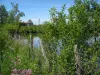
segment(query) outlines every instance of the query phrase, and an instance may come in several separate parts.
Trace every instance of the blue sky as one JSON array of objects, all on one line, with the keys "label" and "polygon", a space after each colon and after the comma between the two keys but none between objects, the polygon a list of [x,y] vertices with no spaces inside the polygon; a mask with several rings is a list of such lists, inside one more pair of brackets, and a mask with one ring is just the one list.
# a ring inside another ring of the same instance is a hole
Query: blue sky
[{"label": "blue sky", "polygon": [[[66,4],[66,7],[68,8],[74,4],[74,0],[0,0],[0,4],[4,4],[9,12],[10,8],[11,10],[11,2],[16,3],[20,4],[19,5],[19,10],[25,13],[25,17],[21,18],[23,21],[27,21],[28,19],[32,19],[33,23],[36,23],[34,24],[38,23],[38,19],[40,19],[41,23],[44,21],[49,21],[50,20],[49,9],[53,7],[55,7],[59,10],[60,10],[62,5],[65,4]],[[66,8],[66,14],[68,14],[68,12]],[[99,1],[100,1],[100,0],[97,0]]]},{"label": "blue sky", "polygon": [[[23,21],[27,21],[28,19],[32,19],[33,23],[37,23],[39,18],[40,18],[41,23],[44,21],[49,21],[50,20],[49,9],[53,7],[55,7],[59,10],[60,10],[62,5],[65,4],[66,4],[66,6],[67,8],[71,6],[72,4],[73,6],[74,0],[0,0],[0,4],[4,4],[9,12],[10,8],[11,10],[11,2],[16,3],[20,4],[19,5],[19,10],[25,13],[25,17],[22,18]],[[66,15],[68,13],[66,9]]]}]

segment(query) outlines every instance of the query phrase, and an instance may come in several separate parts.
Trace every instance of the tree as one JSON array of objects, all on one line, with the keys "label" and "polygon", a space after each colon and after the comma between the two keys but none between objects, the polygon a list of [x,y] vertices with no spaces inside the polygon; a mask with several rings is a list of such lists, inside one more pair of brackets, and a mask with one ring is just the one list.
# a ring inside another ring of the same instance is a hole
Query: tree
[{"label": "tree", "polygon": [[55,25],[57,21],[57,11],[55,7],[54,7],[49,10],[50,14],[51,20]]},{"label": "tree", "polygon": [[26,15],[24,13],[19,11],[18,6],[18,4],[15,4],[11,2],[12,8],[13,9],[9,12],[8,23],[18,24],[20,20],[21,16],[22,17]]},{"label": "tree", "polygon": [[33,24],[33,23],[30,18],[27,23],[28,26],[32,26]]},{"label": "tree", "polygon": [[[82,0],[75,0],[75,5],[70,8],[69,9],[69,13],[68,17],[69,19],[69,24],[71,28],[69,34],[71,39],[72,39],[74,46],[76,43],[78,51],[80,57],[78,58],[82,57],[81,58],[80,64],[82,65],[82,70],[84,70],[84,73],[85,75],[90,74],[95,74],[96,72],[95,70],[97,69],[95,64],[94,66],[93,63],[97,63],[97,58],[100,56],[95,54],[99,53],[99,48],[96,49],[92,48],[94,47],[93,44],[92,45],[90,48],[89,43],[86,42],[93,37],[97,37],[95,39],[97,38],[99,33],[100,33],[98,29],[99,29],[100,25],[100,22],[98,17],[100,16],[99,13],[100,7],[98,3],[85,0],[84,1]],[[97,40],[94,43],[94,44],[97,43],[99,44]],[[87,70],[87,65],[89,65],[89,67]],[[90,49],[91,51],[87,51]],[[76,65],[80,66],[78,64],[78,63]],[[76,69],[77,70],[78,70],[77,66]],[[93,59],[96,61],[91,60]],[[91,52],[94,51],[94,53]],[[88,54],[86,53],[88,52]],[[76,74],[78,75],[78,73]],[[81,72],[80,74],[82,74]],[[96,48],[96,45],[95,47]],[[95,55],[97,56],[94,56]]]},{"label": "tree", "polygon": [[7,21],[8,13],[4,5],[0,5],[0,25],[2,25],[6,23]]}]

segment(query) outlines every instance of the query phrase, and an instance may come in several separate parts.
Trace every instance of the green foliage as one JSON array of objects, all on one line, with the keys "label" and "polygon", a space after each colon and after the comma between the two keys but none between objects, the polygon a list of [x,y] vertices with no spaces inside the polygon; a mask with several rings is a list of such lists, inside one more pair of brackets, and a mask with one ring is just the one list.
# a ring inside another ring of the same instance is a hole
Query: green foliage
[{"label": "green foliage", "polygon": [[26,15],[24,13],[19,11],[18,6],[18,4],[11,3],[12,7],[12,10],[9,12],[8,23],[14,24],[14,25],[18,24],[19,20],[20,22],[20,17],[22,17]]},{"label": "green foliage", "polygon": [[[55,7],[51,8],[49,12],[50,12],[51,22],[44,22],[44,23],[40,25],[28,26],[21,26],[19,25],[20,19],[20,17],[24,16],[24,13],[19,11],[18,6],[18,4],[13,4],[12,2],[12,10],[8,13],[8,17],[6,19],[5,14],[7,15],[7,12],[4,6],[0,6],[0,12],[2,15],[0,14],[0,17],[4,16],[4,17],[1,22],[1,18],[0,21],[3,26],[0,26],[0,59],[3,61],[0,61],[1,67],[2,68],[0,71],[1,72],[5,75],[9,74],[10,75],[12,69],[16,68],[19,69],[32,69],[32,74],[37,75],[72,75],[76,74],[77,67],[77,63],[75,59],[74,46],[75,45],[79,46],[78,47],[78,51],[81,62],[80,61],[82,68],[82,75],[99,75],[100,73],[100,60],[99,62],[100,56],[100,42],[98,39],[100,35],[100,18],[99,20],[100,14],[100,6],[97,2],[93,2],[85,0],[75,0],[75,4],[71,7],[68,9],[69,13],[67,16],[65,13],[66,7],[65,3],[62,7],[61,11],[57,11],[57,10]],[[30,43],[24,46],[18,39],[17,41],[12,39],[11,34],[16,34],[18,33],[30,33],[28,34],[35,33],[40,33],[42,34],[38,36],[41,37],[45,53],[45,58],[43,55],[41,51],[41,48],[36,49],[30,47]],[[60,52],[59,54],[57,53],[58,49],[59,48],[60,48]],[[67,20],[69,22],[66,22],[66,18]],[[91,5],[92,7],[89,6]],[[7,22],[6,24],[4,23]]]},{"label": "green foliage", "polygon": [[0,26],[6,23],[8,15],[8,13],[4,5],[0,5]]}]

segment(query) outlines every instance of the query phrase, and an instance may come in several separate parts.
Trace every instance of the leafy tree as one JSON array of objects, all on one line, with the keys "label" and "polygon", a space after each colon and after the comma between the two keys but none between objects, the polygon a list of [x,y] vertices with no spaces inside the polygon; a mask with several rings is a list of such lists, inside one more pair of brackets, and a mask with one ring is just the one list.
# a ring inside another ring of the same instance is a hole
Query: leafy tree
[{"label": "leafy tree", "polygon": [[24,13],[19,11],[18,6],[18,4],[11,3],[12,7],[12,9],[9,13],[8,23],[18,24],[19,20],[20,22],[20,17],[22,17],[26,15]]},{"label": "leafy tree", "polygon": [[6,23],[7,21],[8,13],[4,5],[0,5],[0,25],[2,25]]},{"label": "leafy tree", "polygon": [[[85,60],[90,61],[94,61],[90,59],[90,55],[93,59],[94,57],[94,55],[86,54],[87,52],[85,51],[88,51],[89,46],[88,42],[86,45],[86,40],[87,42],[90,38],[95,37],[96,37],[95,40],[98,36],[99,32],[98,28],[100,27],[99,24],[100,24],[99,21],[98,17],[99,15],[97,14],[98,12],[99,14],[99,8],[100,8],[98,4],[96,2],[92,2],[92,3],[89,1],[83,0],[85,1],[79,0],[75,0],[75,5],[70,8],[69,9],[69,16],[68,14],[69,20],[69,24],[71,27],[70,33],[73,40],[73,43],[78,45],[78,51],[81,57],[82,56],[84,57],[80,60],[83,60],[81,64],[83,67],[86,68],[86,62],[83,61]],[[87,66],[88,65],[92,64],[91,65],[93,66],[90,67],[89,68],[92,68],[90,70],[88,69],[88,71],[87,73],[85,69],[83,69],[85,70],[84,73],[87,74],[93,74],[95,73],[96,65],[94,68],[94,65],[92,63],[93,62],[88,62]],[[87,60],[86,56],[89,57]],[[96,63],[96,59],[97,60],[96,58],[94,63]],[[91,7],[90,5],[92,5],[92,9]],[[93,48],[90,49],[93,50]],[[97,52],[93,53],[96,54],[96,53]],[[85,66],[82,65],[84,65],[85,63]],[[97,15],[98,15],[97,17],[96,15]],[[98,22],[97,20],[98,18]],[[89,53],[91,53],[90,51]],[[96,41],[95,42],[96,44]]]},{"label": "leafy tree", "polygon": [[54,7],[49,10],[50,14],[51,20],[55,25],[57,21],[57,11],[55,7]]},{"label": "leafy tree", "polygon": [[33,24],[33,23],[30,18],[27,23],[28,23],[28,26],[32,26]]}]

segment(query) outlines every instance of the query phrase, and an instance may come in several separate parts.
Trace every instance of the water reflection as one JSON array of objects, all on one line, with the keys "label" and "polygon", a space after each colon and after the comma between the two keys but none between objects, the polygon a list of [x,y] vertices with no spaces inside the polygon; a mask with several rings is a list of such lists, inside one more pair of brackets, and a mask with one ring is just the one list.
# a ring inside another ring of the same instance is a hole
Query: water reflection
[{"label": "water reflection", "polygon": [[38,37],[34,37],[33,40],[33,45],[35,48],[39,48],[40,46],[40,38]]},{"label": "water reflection", "polygon": [[43,47],[45,51],[48,50],[53,51],[51,52],[55,52],[59,55],[60,55],[60,51],[62,48],[62,41],[55,38],[54,37],[48,38],[43,37],[43,34],[42,36],[38,35],[39,36],[32,34],[25,35],[21,35],[17,34],[19,35],[14,35],[13,40],[17,40],[18,41],[22,44],[24,45],[28,45],[31,49],[34,48],[32,49],[36,48],[34,49],[38,48],[36,49],[41,49],[41,45]]}]

